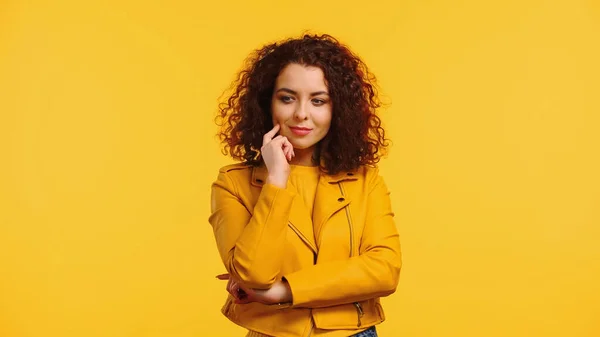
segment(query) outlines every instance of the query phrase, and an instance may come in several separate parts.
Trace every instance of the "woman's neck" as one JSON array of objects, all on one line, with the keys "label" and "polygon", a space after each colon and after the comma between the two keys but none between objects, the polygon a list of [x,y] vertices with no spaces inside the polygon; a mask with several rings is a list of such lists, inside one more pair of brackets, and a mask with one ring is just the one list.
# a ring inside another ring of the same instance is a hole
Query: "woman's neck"
[{"label": "woman's neck", "polygon": [[316,148],[313,147],[306,149],[294,149],[294,153],[295,155],[290,162],[291,165],[306,166],[317,166],[316,161],[313,159],[315,154],[315,149]]}]

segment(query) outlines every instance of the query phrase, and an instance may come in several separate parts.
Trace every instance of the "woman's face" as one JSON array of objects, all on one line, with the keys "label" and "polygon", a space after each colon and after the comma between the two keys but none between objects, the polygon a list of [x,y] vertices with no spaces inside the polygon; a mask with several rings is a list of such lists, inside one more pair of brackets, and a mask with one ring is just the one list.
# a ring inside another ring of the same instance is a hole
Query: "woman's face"
[{"label": "woman's face", "polygon": [[332,113],[332,106],[323,72],[320,68],[293,63],[286,66],[277,77],[271,103],[273,123],[281,126],[279,133],[288,138],[295,149],[314,151],[315,147],[327,134],[331,125]]}]

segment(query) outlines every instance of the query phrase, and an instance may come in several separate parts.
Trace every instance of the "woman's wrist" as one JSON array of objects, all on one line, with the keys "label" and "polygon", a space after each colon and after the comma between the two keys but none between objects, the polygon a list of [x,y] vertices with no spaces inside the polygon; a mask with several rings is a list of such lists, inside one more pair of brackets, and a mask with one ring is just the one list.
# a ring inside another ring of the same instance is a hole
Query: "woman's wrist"
[{"label": "woman's wrist", "polygon": [[287,187],[288,176],[276,175],[269,175],[267,178],[266,183],[273,185],[282,189],[286,189]]},{"label": "woman's wrist", "polygon": [[292,303],[293,301],[293,296],[290,285],[289,284],[285,278],[281,280],[282,285],[283,289],[284,289],[282,298],[281,303]]}]

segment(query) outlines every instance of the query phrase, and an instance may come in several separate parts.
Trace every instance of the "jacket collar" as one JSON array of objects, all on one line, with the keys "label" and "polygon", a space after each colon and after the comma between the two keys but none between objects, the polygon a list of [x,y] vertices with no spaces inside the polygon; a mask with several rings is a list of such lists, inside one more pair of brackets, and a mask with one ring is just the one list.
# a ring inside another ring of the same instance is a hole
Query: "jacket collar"
[{"label": "jacket collar", "polygon": [[[348,180],[350,181],[358,179],[356,173],[357,172],[340,172],[333,175],[323,174],[320,176],[320,180],[330,184],[335,184],[339,182]],[[268,171],[264,165],[253,167],[252,174],[252,178],[251,185],[258,187],[262,187],[266,182],[268,174]]]}]

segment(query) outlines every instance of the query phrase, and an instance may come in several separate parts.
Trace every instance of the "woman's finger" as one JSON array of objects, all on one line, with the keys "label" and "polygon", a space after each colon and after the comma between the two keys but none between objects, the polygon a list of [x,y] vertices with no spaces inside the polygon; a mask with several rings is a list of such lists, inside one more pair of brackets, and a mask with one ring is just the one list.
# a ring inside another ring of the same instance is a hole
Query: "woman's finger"
[{"label": "woman's finger", "polygon": [[291,156],[292,150],[290,146],[286,143],[284,143],[283,146],[283,150],[287,160],[289,161],[291,160]]},{"label": "woman's finger", "polygon": [[225,274],[220,274],[216,276],[217,279],[222,280],[229,280],[230,278],[229,274],[227,273]]},{"label": "woman's finger", "polygon": [[240,304],[245,304],[250,303],[256,301],[242,290],[240,288],[239,290],[239,297],[238,295],[235,299],[235,303]]},{"label": "woman's finger", "polygon": [[278,124],[276,124],[272,129],[263,136],[263,146],[270,142],[280,129],[280,125]]},{"label": "woman's finger", "polygon": [[254,290],[251,288],[249,288],[240,283],[239,286],[239,287],[246,295],[251,296],[254,294]]},{"label": "woman's finger", "polygon": [[281,140],[284,137],[281,135],[279,135],[277,136],[266,143],[265,142],[261,148],[261,151],[265,151],[265,148],[270,144],[272,144],[276,146]]},{"label": "woman's finger", "polygon": [[238,287],[238,283],[234,280],[232,280],[228,289],[228,292],[235,297],[236,296],[236,290]]},{"label": "woman's finger", "polygon": [[268,144],[272,144],[271,143],[275,146],[281,146],[286,140],[287,142],[287,137],[280,135],[277,136],[271,140]]},{"label": "woman's finger", "polygon": [[293,149],[287,137],[280,135],[279,135],[274,138],[268,143],[261,148],[261,151],[265,152],[266,150],[266,146],[269,146],[277,150],[274,151],[276,151],[280,148],[283,152],[285,156],[288,161],[292,159]]},{"label": "woman's finger", "polygon": [[289,154],[289,156],[288,161],[289,161],[295,156],[293,146],[290,141],[286,138],[286,139],[283,145],[287,150]]}]

